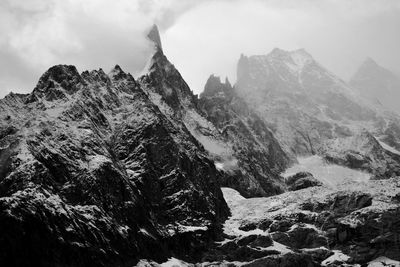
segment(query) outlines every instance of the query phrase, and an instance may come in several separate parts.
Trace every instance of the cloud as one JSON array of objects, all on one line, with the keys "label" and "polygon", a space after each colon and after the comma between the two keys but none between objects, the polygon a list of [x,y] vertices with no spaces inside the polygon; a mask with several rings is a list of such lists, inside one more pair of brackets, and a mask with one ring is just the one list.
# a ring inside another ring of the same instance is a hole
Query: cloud
[{"label": "cloud", "polygon": [[250,54],[266,54],[274,47],[289,49],[304,47],[327,67],[343,76],[352,72],[358,63],[366,56],[371,56],[380,63],[400,72],[398,48],[400,44],[398,32],[400,25],[400,1],[393,0],[184,0],[31,0],[1,0],[0,6],[0,97],[12,90],[16,92],[30,92],[41,74],[51,66],[57,64],[72,64],[77,66],[79,70],[104,68],[105,72],[117,64],[134,74],[140,71],[152,50],[151,46],[145,36],[148,30],[155,21],[159,26],[165,52],[169,58],[178,68],[194,91],[200,92],[209,74],[214,73],[229,76],[231,80],[235,81],[235,66],[240,53]]},{"label": "cloud", "polygon": [[196,1],[188,1],[180,5],[178,1],[144,0],[119,0],[115,1],[107,0],[32,0],[28,1],[18,0],[5,0],[0,3],[0,29],[2,33],[0,37],[0,96],[3,96],[11,90],[18,92],[27,92],[31,91],[40,75],[51,66],[57,64],[74,64],[81,70],[102,68],[106,71],[118,64],[126,70],[132,73],[140,72],[152,51],[153,47],[146,38],[147,32],[154,22],[160,23],[161,29],[167,29],[181,13],[196,5]]},{"label": "cloud", "polygon": [[297,1],[283,0],[279,1],[269,0],[231,1],[221,0],[204,2],[179,17],[173,26],[168,29],[163,35],[165,52],[182,73],[194,91],[201,92],[206,80],[211,73],[223,76],[228,76],[234,83],[236,64],[240,54],[244,53],[248,55],[259,54],[266,54],[276,47],[290,50],[300,48],[305,48],[319,61],[329,69],[346,79],[351,75],[366,56],[371,56],[383,65],[399,72],[400,55],[395,47],[400,47],[400,1],[394,0],[307,0]]}]

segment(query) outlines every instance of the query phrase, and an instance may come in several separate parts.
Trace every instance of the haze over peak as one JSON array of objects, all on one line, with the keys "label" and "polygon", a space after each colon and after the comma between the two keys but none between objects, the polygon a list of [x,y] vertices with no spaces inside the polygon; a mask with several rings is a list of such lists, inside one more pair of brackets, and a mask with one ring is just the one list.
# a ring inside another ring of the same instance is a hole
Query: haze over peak
[{"label": "haze over peak", "polygon": [[373,59],[368,57],[361,65],[350,80],[350,85],[357,89],[363,97],[384,108],[400,113],[400,107],[398,102],[400,98],[400,77],[391,71],[377,64]]},{"label": "haze over peak", "polygon": [[158,27],[155,23],[150,30],[147,36],[149,39],[150,40],[155,44],[156,48],[161,50],[162,52],[162,44],[159,32]]}]

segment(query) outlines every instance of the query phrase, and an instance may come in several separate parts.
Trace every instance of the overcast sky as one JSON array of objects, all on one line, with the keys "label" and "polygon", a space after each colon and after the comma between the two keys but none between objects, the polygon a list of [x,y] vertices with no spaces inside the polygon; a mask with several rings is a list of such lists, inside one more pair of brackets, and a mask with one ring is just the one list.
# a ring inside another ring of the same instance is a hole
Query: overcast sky
[{"label": "overcast sky", "polygon": [[135,0],[0,0],[0,98],[9,92],[30,92],[43,72],[54,64],[75,64],[79,70],[103,68],[107,72],[116,64],[120,64],[125,70],[135,74],[143,68],[152,49],[145,37],[147,29],[155,22],[159,26],[165,54],[178,69],[195,92],[200,93],[208,76],[212,73],[235,80],[235,66],[240,55],[266,54],[276,47],[289,50],[304,48],[329,69],[346,80],[367,56],[374,58],[378,63],[400,74],[400,0],[394,0]]}]

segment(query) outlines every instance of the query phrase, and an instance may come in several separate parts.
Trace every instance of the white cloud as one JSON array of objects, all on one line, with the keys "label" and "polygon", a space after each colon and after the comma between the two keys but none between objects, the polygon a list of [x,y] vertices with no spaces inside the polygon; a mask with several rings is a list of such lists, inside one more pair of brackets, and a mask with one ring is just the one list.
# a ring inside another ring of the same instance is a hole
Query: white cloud
[{"label": "white cloud", "polygon": [[374,57],[379,62],[399,72],[400,20],[400,1],[393,0],[214,0],[30,0],[2,0],[0,6],[0,96],[5,95],[9,90],[30,92],[40,75],[51,66],[57,64],[74,64],[81,70],[102,68],[106,71],[116,64],[120,64],[124,69],[133,73],[139,70],[146,60],[151,49],[145,37],[145,31],[155,22],[159,24],[166,54],[177,67],[196,92],[200,92],[209,74],[214,73],[235,79],[235,66],[240,53],[253,54],[265,54],[274,47],[289,49],[304,47],[329,68],[343,76],[353,71],[356,65],[367,55]]},{"label": "white cloud", "polygon": [[164,49],[169,57],[182,73],[194,91],[201,92],[206,80],[211,73],[223,76],[227,75],[231,81],[235,79],[235,67],[240,54],[266,54],[275,47],[287,49],[305,48],[318,60],[324,65],[344,78],[348,78],[366,56],[372,56],[384,65],[393,69],[399,68],[400,55],[395,47],[400,45],[400,37],[398,33],[400,29],[400,18],[399,1],[393,0],[342,0],[264,1],[260,0],[242,1],[226,1],[208,1],[190,10],[180,17],[171,28],[164,33]]}]

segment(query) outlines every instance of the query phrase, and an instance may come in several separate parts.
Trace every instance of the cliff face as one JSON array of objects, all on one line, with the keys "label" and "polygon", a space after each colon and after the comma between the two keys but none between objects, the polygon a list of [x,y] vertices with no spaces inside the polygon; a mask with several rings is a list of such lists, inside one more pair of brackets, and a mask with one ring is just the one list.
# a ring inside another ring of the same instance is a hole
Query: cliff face
[{"label": "cliff face", "polygon": [[289,164],[294,162],[295,160],[287,155],[281,148],[279,144],[265,124],[236,93],[228,81],[222,84],[218,77],[211,76],[206,83],[204,91],[200,96],[199,105],[200,109],[205,113],[207,118],[214,124],[221,133],[224,140],[232,146],[232,154],[236,161],[232,162],[226,162],[222,160],[217,163],[221,169],[226,171],[231,175],[226,177],[223,184],[236,189],[244,196],[249,196],[253,195],[262,196],[269,196],[281,193],[286,189],[283,180],[279,175]]},{"label": "cliff face", "polygon": [[[149,65],[148,73],[139,79],[141,86],[149,97],[159,108],[169,121],[182,131],[188,130],[195,140],[201,144],[210,158],[214,160],[216,165],[220,172],[220,181],[222,185],[234,187],[240,191],[245,197],[267,196],[281,193],[286,189],[282,179],[279,175],[292,161],[282,150],[280,146],[264,124],[247,106],[245,102],[234,96],[233,90],[229,83],[225,84],[220,83],[215,77],[210,78],[200,99],[192,92],[177,70],[167,59],[159,45],[156,45],[156,51]],[[222,114],[215,115],[216,110]]]},{"label": "cliff face", "polygon": [[[49,68],[30,95],[9,95],[0,102],[2,118],[0,128],[1,158],[0,183],[0,225],[8,231],[0,237],[1,254],[0,262],[27,265],[34,263],[44,266],[92,266],[131,266],[139,258],[163,259],[172,253],[185,258],[195,257],[197,250],[212,238],[220,223],[229,213],[220,189],[218,179],[219,173],[201,146],[181,123],[172,123],[149,98],[132,76],[123,72],[117,65],[108,76],[102,70],[78,73],[75,67],[60,65]],[[148,84],[156,83],[150,76]]]}]

